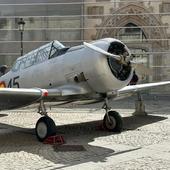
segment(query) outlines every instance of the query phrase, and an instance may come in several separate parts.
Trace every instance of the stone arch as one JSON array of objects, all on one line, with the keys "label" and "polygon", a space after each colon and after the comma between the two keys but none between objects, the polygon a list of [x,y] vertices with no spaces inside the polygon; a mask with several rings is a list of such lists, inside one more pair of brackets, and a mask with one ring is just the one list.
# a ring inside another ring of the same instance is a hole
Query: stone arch
[{"label": "stone arch", "polygon": [[[100,27],[105,27],[104,29],[100,30],[102,29],[97,30],[96,37],[97,39],[100,38],[112,36],[116,36],[119,29],[107,29],[106,27],[122,27],[129,23],[133,23],[142,29],[146,36],[150,39],[154,39],[158,38],[159,39],[163,39],[167,37],[166,30],[165,28],[161,27],[153,27],[149,29],[148,28],[144,28],[141,26],[161,26],[163,25],[159,16],[155,16],[151,14],[149,14],[151,9],[147,9],[143,6],[141,6],[131,3],[133,4],[129,4],[111,12],[114,15],[112,16],[104,17],[102,22],[101,25],[97,25]],[[122,14],[127,14],[125,13],[130,14],[128,15],[119,15]],[[136,15],[130,15],[131,14],[138,14]],[[166,45],[167,47],[166,42],[164,45],[165,46]],[[164,42],[160,42],[163,43],[164,43]]]},{"label": "stone arch", "polygon": [[[123,6],[118,9],[110,11],[114,15],[110,16],[103,17],[102,23],[96,27],[97,31],[96,32],[96,38],[98,39],[106,37],[115,37],[117,36],[120,29],[110,29],[112,28],[107,29],[107,27],[123,27],[129,23],[132,23],[138,26],[144,33],[146,37],[146,39],[167,39],[167,35],[166,28],[164,27],[155,27],[158,26],[165,26],[161,21],[161,20],[160,16],[151,14],[152,13],[152,9],[151,8],[147,8],[143,5],[141,4],[139,5],[134,3],[130,3],[128,4]],[[158,49],[168,49],[168,41],[148,41],[147,44],[140,44],[142,43],[136,44],[130,44],[130,47],[138,48],[140,46],[148,51],[155,51]],[[152,65],[162,65],[164,61],[163,57],[158,54],[154,54],[154,61],[152,58]],[[153,77],[152,79],[157,80],[161,80],[162,73],[160,73],[161,72],[161,68],[155,68],[154,72]],[[141,26],[154,26],[150,28],[143,27]],[[97,29],[98,26],[105,28],[103,29]],[[128,15],[119,15],[121,14],[130,14]],[[161,76],[156,76],[158,75],[158,72]]]}]

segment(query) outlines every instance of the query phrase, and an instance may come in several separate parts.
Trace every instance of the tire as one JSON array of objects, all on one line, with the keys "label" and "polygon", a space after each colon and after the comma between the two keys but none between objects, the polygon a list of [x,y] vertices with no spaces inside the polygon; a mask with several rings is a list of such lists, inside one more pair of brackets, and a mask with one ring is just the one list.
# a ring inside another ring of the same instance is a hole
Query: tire
[{"label": "tire", "polygon": [[115,132],[120,132],[118,133],[122,132],[123,128],[123,122],[122,118],[118,112],[114,111],[109,111],[108,114],[111,121],[111,122],[110,124],[106,114],[105,115],[103,120],[103,124],[104,128],[108,130],[108,131]]},{"label": "tire", "polygon": [[50,117],[46,116],[42,117],[37,121],[35,130],[36,132],[37,139],[42,142],[43,141],[48,137],[56,134],[56,126],[54,122]]}]

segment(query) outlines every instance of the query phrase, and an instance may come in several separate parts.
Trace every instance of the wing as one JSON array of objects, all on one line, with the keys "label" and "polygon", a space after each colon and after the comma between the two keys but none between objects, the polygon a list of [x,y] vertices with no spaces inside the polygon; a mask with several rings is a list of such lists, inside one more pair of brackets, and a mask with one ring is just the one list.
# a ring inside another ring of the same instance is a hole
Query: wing
[{"label": "wing", "polygon": [[[32,104],[41,100],[41,99],[46,100],[50,100],[54,98],[54,99],[66,101],[76,100],[87,99],[90,93],[89,89],[86,89],[80,86],[76,86],[64,85],[66,86],[62,86],[55,89],[49,89],[29,88],[31,89],[22,88],[16,89],[18,88],[0,88],[0,110],[4,110],[18,108],[26,106]],[[122,95],[131,94],[138,91],[145,90],[151,88],[170,84],[170,81],[165,81],[167,82],[151,83],[136,85],[127,86],[119,90],[118,91],[118,97]]]},{"label": "wing", "polygon": [[83,87],[75,86],[71,86],[67,85],[65,86],[59,87],[55,89],[46,89],[32,88],[28,89],[24,88],[0,88],[0,110],[5,110],[23,107],[32,104],[41,100],[41,99],[50,101],[55,98],[55,99],[64,100],[69,100],[69,101],[74,98],[75,99],[81,97],[82,97],[88,93]]},{"label": "wing", "polygon": [[40,100],[46,95],[47,95],[47,90],[43,89],[27,89],[7,88],[0,88],[0,110],[4,110],[17,108],[32,104],[33,103]]},{"label": "wing", "polygon": [[142,84],[134,85],[130,85],[123,88],[119,90],[118,89],[118,94],[121,95],[127,94],[129,93],[133,93],[144,90],[154,88],[156,87],[170,84],[170,81],[164,81],[166,82],[151,83]]}]

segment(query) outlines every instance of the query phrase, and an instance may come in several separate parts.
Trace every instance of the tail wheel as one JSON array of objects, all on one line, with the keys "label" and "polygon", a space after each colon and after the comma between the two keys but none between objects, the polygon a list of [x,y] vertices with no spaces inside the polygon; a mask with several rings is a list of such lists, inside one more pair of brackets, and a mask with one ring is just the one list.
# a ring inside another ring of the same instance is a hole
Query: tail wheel
[{"label": "tail wheel", "polygon": [[[104,128],[108,130],[108,131],[117,132],[121,132],[123,128],[123,122],[122,118],[118,112],[114,111],[109,111],[107,116],[107,114],[106,113],[103,120],[103,124]],[[108,117],[109,115],[109,119]]]},{"label": "tail wheel", "polygon": [[36,135],[39,141],[41,141],[41,142],[48,137],[54,135],[56,132],[56,126],[54,122],[50,117],[46,116],[42,117],[37,121],[35,131],[36,129]]}]

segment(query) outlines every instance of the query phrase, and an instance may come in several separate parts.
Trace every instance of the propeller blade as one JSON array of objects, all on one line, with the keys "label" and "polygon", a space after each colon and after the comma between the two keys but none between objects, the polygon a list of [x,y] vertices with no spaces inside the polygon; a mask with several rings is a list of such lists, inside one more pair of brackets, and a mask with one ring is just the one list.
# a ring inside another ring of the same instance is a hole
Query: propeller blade
[{"label": "propeller blade", "polygon": [[103,54],[107,56],[113,57],[115,59],[120,61],[121,59],[122,58],[118,55],[115,55],[108,52],[98,47],[93,45],[86,42],[82,43],[87,47],[99,53]]}]

